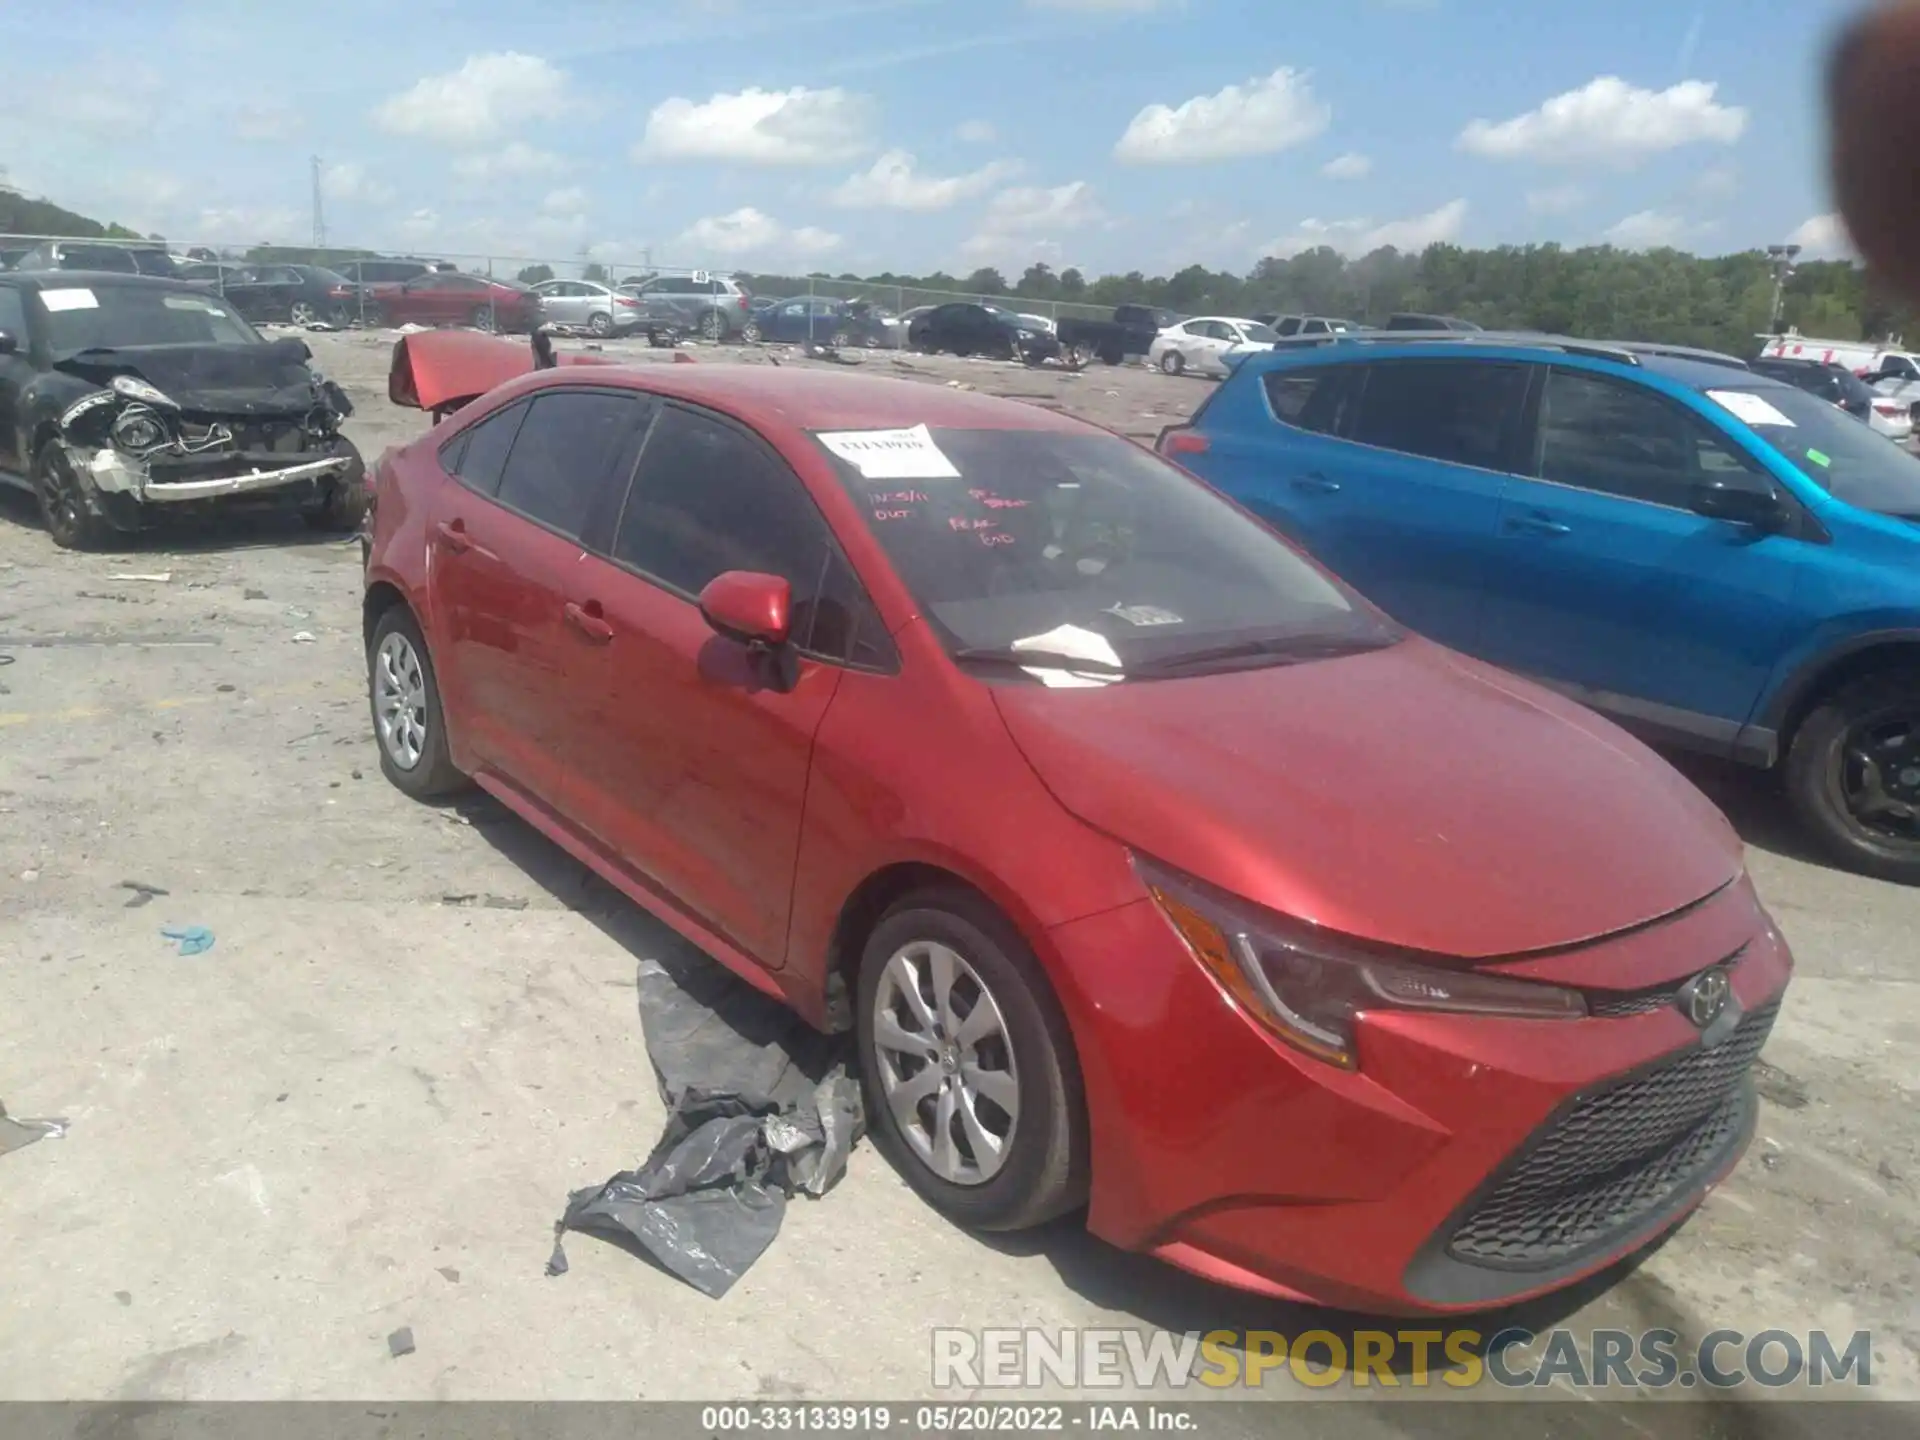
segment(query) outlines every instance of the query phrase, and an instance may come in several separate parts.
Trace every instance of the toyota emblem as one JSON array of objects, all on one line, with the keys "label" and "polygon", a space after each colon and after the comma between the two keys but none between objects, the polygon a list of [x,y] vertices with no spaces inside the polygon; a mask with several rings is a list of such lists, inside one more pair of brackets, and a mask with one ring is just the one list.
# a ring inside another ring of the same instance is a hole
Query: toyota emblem
[{"label": "toyota emblem", "polygon": [[1707,1029],[1724,1012],[1730,997],[1731,987],[1729,978],[1724,968],[1717,967],[1701,972],[1681,987],[1677,996],[1679,1006],[1693,1024],[1701,1030]]}]

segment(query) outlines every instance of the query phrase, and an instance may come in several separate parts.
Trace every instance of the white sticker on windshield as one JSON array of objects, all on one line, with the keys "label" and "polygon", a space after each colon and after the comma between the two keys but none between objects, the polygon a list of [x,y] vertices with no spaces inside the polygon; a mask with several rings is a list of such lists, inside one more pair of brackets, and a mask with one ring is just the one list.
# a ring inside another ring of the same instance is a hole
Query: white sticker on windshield
[{"label": "white sticker on windshield", "polygon": [[872,480],[957,479],[961,473],[935,444],[925,424],[907,429],[877,430],[819,433],[818,438],[831,452],[856,467],[864,478]]},{"label": "white sticker on windshield", "polygon": [[1117,603],[1104,611],[1130,624],[1142,627],[1182,624],[1183,617],[1169,610],[1154,605]]},{"label": "white sticker on windshield", "polygon": [[41,299],[48,311],[53,312],[98,308],[98,300],[92,290],[83,288],[41,290]]},{"label": "white sticker on windshield", "polygon": [[1796,428],[1793,421],[1759,395],[1746,391],[1710,390],[1707,395],[1748,425]]}]

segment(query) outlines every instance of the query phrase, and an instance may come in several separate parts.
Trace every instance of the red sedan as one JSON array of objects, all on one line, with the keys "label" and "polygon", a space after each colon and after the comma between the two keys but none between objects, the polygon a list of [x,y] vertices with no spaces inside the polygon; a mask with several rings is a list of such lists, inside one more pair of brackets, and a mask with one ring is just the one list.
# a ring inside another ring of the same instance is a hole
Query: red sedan
[{"label": "red sedan", "polygon": [[[1652,751],[1576,704],[1406,633],[1252,517],[1149,450],[1057,413],[984,395],[794,367],[561,365],[504,382],[380,464],[365,616],[373,717],[386,775],[414,797],[476,783],[680,933],[821,1027],[855,1029],[872,1126],[919,1193],[960,1223],[994,1231],[1029,1227],[1084,1206],[1093,1233],[1237,1287],[1340,1307],[1408,1313],[1479,1309],[1564,1285],[1647,1244],[1676,1225],[1739,1159],[1755,1123],[1749,1070],[1774,1021],[1793,962],[1745,875],[1740,842],[1718,810]],[[431,344],[396,357],[395,395],[430,408],[499,374]]]},{"label": "red sedan", "polygon": [[365,287],[366,308],[382,324],[395,326],[410,323],[433,327],[453,325],[469,326],[483,331],[526,332],[538,325],[542,315],[541,298],[526,286],[462,272],[432,271],[402,282],[373,283]]}]

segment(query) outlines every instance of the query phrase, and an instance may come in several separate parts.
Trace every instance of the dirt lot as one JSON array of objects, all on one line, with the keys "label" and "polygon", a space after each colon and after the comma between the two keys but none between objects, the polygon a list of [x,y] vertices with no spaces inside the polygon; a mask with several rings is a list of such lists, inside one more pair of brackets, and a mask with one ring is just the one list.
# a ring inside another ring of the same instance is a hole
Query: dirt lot
[{"label": "dirt lot", "polygon": [[[643,1158],[662,1120],[635,1013],[635,959],[679,943],[523,826],[485,804],[447,812],[411,804],[380,780],[364,704],[356,548],[273,522],[151,540],[134,553],[80,557],[56,551],[20,504],[0,513],[0,781],[0,1099],[14,1115],[68,1117],[70,1134],[0,1157],[0,1399],[927,1397],[931,1325],[1305,1329],[1325,1322],[1108,1251],[1067,1226],[1023,1244],[987,1243],[940,1222],[865,1145],[839,1191],[793,1208],[772,1253],[723,1301],[713,1303],[612,1247],[575,1237],[567,1277],[542,1274],[565,1194]],[[1738,1173],[1676,1238],[1638,1266],[1519,1318],[1545,1326],[1875,1332],[1875,1390],[1919,1398],[1920,1088],[1920,894],[1836,873],[1803,857],[1765,786],[1696,768],[1750,840],[1752,871],[1800,957],[1797,984],[1768,1051],[1761,1136]],[[1083,375],[875,354],[870,369],[1023,396],[1147,437],[1197,404],[1208,382],[1098,366]],[[349,429],[370,456],[423,423],[385,403],[386,338],[313,336],[316,357],[361,407]],[[180,924],[209,927],[213,949],[181,957],[159,933]],[[392,1359],[385,1337],[411,1326],[418,1351]],[[166,891],[142,905],[128,880]],[[1274,1398],[1308,1394],[1278,1378]]]}]

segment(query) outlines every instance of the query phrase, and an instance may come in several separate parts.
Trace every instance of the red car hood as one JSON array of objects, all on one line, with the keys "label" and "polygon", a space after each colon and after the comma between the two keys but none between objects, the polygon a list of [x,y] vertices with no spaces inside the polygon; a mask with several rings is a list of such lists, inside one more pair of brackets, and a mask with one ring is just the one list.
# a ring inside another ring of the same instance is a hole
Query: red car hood
[{"label": "red car hood", "polygon": [[[395,343],[390,364],[389,398],[396,406],[433,410],[454,401],[467,401],[537,369],[534,351],[529,343],[464,331],[445,330],[406,335]],[[598,354],[571,352],[555,356],[558,365],[605,365],[619,362]]]},{"label": "red car hood", "polygon": [[1742,844],[1718,809],[1656,754],[1597,715],[1535,686],[1416,638],[1379,652],[1258,670],[1082,689],[995,686],[996,703],[1018,746],[1066,809],[1125,843],[1226,891],[1343,933],[1441,955],[1478,960],[1577,943],[1669,914],[1719,889],[1743,870]]}]

